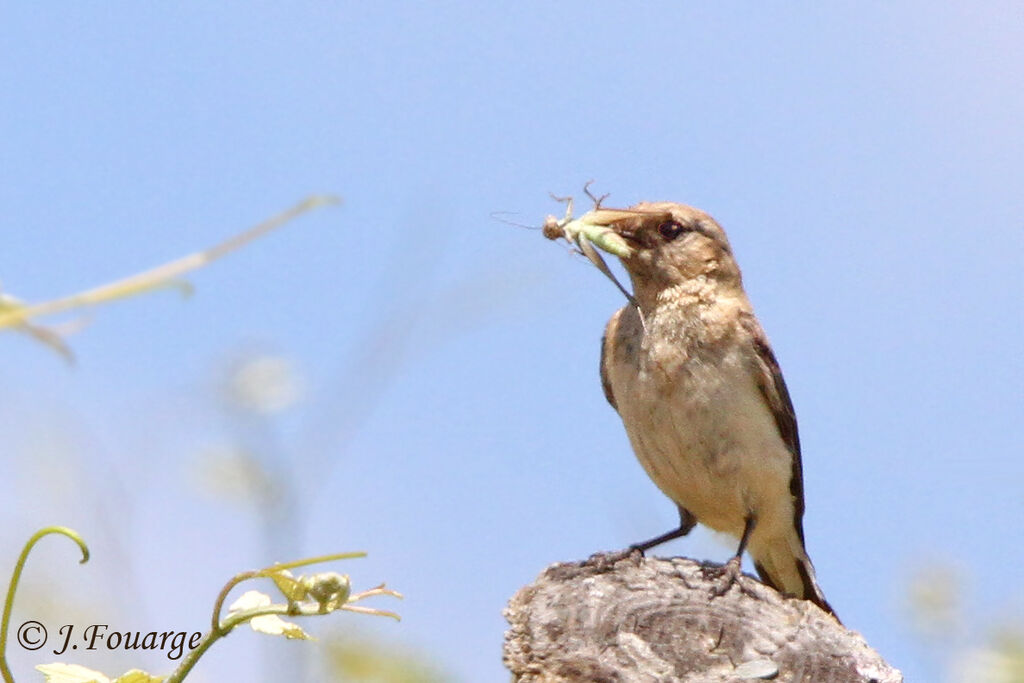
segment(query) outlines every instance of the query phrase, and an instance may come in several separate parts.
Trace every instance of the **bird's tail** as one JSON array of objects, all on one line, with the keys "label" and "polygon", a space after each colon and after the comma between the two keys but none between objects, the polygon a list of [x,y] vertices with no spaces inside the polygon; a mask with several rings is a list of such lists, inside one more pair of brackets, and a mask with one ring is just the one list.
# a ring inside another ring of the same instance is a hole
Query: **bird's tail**
[{"label": "bird's tail", "polygon": [[756,570],[763,582],[782,593],[808,600],[838,619],[834,611],[829,604],[816,580],[813,566],[799,537],[794,533],[761,540],[756,546],[751,542],[750,553],[754,560]]}]

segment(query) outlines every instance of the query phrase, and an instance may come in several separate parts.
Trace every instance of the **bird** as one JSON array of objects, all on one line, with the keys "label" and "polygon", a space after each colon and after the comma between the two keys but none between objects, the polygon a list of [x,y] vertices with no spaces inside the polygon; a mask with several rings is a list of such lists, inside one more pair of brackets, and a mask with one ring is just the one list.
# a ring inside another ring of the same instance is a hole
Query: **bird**
[{"label": "bird", "polygon": [[643,202],[626,209],[597,209],[602,222],[628,244],[628,256],[618,255],[632,283],[632,300],[609,319],[601,344],[600,376],[606,398],[621,418],[636,458],[657,487],[679,507],[680,527],[629,548],[642,553],[666,541],[687,535],[697,523],[740,539],[736,554],[726,563],[727,588],[738,577],[744,551],[749,552],[761,581],[784,594],[807,600],[835,616],[820,587],[806,549],[803,522],[805,508],[801,451],[795,412],[779,364],[745,292],[740,271],[725,232],[713,218],[702,210],[673,202]]}]

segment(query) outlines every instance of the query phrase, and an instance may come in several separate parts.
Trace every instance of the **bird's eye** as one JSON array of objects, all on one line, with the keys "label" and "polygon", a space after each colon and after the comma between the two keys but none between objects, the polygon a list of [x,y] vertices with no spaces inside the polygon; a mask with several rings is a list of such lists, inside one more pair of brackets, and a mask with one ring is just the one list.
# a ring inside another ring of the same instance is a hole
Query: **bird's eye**
[{"label": "bird's eye", "polygon": [[686,231],[685,227],[676,221],[666,221],[659,226],[658,230],[661,236],[667,241],[671,241],[677,238],[681,234]]}]

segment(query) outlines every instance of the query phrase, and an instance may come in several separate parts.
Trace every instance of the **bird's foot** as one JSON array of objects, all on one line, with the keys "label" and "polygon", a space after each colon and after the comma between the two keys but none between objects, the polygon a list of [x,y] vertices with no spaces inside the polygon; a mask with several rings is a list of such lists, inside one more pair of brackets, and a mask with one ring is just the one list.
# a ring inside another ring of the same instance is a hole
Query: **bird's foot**
[{"label": "bird's foot", "polygon": [[710,592],[709,598],[714,599],[726,594],[738,580],[741,574],[741,557],[733,557],[724,565],[718,583]]},{"label": "bird's foot", "polygon": [[609,569],[615,564],[621,560],[634,557],[637,562],[643,557],[643,552],[639,549],[631,546],[623,550],[608,552],[599,552],[592,555],[586,560],[585,564],[597,567],[598,569],[605,570]]}]

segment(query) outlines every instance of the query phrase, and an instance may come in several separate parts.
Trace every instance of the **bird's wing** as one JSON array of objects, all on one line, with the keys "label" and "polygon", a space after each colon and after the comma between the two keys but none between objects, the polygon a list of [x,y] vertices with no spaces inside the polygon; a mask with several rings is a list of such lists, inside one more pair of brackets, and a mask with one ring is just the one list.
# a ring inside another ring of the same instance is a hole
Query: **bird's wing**
[{"label": "bird's wing", "polygon": [[601,341],[600,375],[603,390],[606,398],[612,407],[618,411],[609,376],[609,366],[613,358],[613,346],[619,320],[622,311],[620,308],[611,318],[606,326],[605,332]]},{"label": "bird's wing", "polygon": [[792,470],[790,482],[790,492],[793,498],[794,510],[794,524],[801,542],[804,542],[802,519],[805,507],[802,474],[801,452],[796,417],[790,396],[779,365],[762,328],[753,315],[748,313],[741,316],[740,323],[750,335],[757,360],[756,381],[773,416],[781,437],[792,455]]}]

